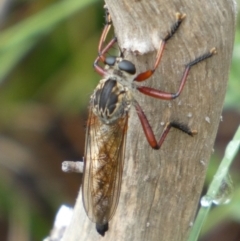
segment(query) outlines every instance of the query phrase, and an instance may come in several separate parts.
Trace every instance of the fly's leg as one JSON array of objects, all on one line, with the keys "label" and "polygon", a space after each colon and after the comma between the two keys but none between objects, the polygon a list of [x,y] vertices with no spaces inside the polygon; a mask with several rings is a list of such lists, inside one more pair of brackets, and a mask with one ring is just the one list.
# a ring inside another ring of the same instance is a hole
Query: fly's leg
[{"label": "fly's leg", "polygon": [[139,86],[137,87],[138,91],[139,91],[144,94],[155,98],[166,100],[171,100],[177,98],[181,93],[186,82],[187,78],[188,75],[191,68],[191,67],[204,60],[211,57],[213,55],[217,53],[216,49],[214,48],[213,47],[210,51],[204,54],[190,62],[185,66],[185,69],[183,75],[181,79],[179,88],[177,92],[176,93],[172,93],[166,92],[152,88],[143,86]]},{"label": "fly's leg", "polygon": [[157,150],[161,148],[161,147],[171,128],[175,128],[180,130],[185,133],[191,136],[192,136],[198,133],[197,132],[196,130],[191,130],[188,126],[181,123],[175,121],[171,122],[169,122],[166,124],[164,129],[160,137],[159,141],[157,141],[152,129],[147,118],[142,109],[140,105],[135,100],[134,104],[139,118],[146,137],[148,141],[148,142],[152,148]]},{"label": "fly's leg", "polygon": [[[150,125],[142,109],[139,104],[135,101],[135,106],[136,110],[144,131],[146,137],[151,147],[155,149],[159,149],[163,143],[167,135],[172,127],[178,129],[187,134],[191,136],[192,136],[198,132],[196,131],[191,130],[188,126],[178,122],[168,122],[166,125],[158,142],[157,141]],[[204,60],[210,57],[214,54],[216,54],[216,49],[214,48],[209,51],[209,52],[204,54],[201,56],[190,62],[186,65],[184,73],[182,77],[180,86],[177,92],[175,93],[169,93],[158,90],[151,88],[142,86],[138,86],[137,88],[140,92],[144,94],[155,98],[167,100],[171,100],[177,98],[180,94],[182,90],[187,79],[187,77],[191,67]]]},{"label": "fly's leg", "polygon": [[145,72],[138,74],[134,80],[138,82],[144,81],[150,77],[152,76],[159,64],[162,57],[163,52],[167,41],[175,34],[181,23],[184,19],[186,16],[185,14],[177,13],[176,14],[176,21],[172,26],[170,31],[161,42],[157,53],[156,60],[154,66],[154,68],[150,70],[145,71]]},{"label": "fly's leg", "polygon": [[104,61],[104,56],[102,59],[103,52],[102,54],[103,50],[103,43],[104,43],[109,32],[112,26],[112,22],[111,17],[109,13],[108,9],[105,4],[104,8],[105,10],[105,25],[100,38],[98,48],[98,55],[99,55],[101,60]]},{"label": "fly's leg", "polygon": [[93,65],[96,71],[101,75],[105,75],[106,73],[106,72],[102,67],[98,65],[99,60],[100,61],[104,62],[105,60],[105,55],[110,48],[117,42],[117,38],[116,37],[112,38],[110,42],[103,48],[103,43],[104,43],[109,32],[111,28],[112,24],[111,16],[110,15],[106,6],[104,6],[105,10],[105,26],[102,32],[102,35],[101,35],[98,47],[98,56],[95,60]]},{"label": "fly's leg", "polygon": [[105,60],[104,54],[117,42],[117,38],[115,36],[107,45],[102,51],[100,55],[96,58],[93,65],[95,69],[97,72],[98,73],[103,76],[104,75],[108,72],[107,71],[99,65],[98,64],[98,63],[100,60],[104,62]]}]

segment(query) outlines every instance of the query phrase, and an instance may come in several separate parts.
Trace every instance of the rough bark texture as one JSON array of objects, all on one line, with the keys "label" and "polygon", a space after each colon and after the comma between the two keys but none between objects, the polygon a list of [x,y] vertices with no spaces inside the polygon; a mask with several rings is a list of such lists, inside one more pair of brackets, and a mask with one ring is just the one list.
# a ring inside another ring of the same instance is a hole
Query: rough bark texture
[{"label": "rough bark texture", "polygon": [[161,37],[165,36],[175,19],[175,12],[186,13],[186,18],[173,38],[168,41],[160,66],[153,77],[143,84],[166,91],[175,92],[178,88],[184,67],[189,61],[215,47],[218,53],[211,58],[193,67],[189,75],[184,89],[180,97],[172,101],[162,101],[140,94],[136,94],[138,100],[150,122],[158,140],[163,128],[163,124],[170,120],[177,120],[187,124],[198,131],[198,136],[190,137],[177,130],[171,130],[161,149],[157,151],[149,147],[134,109],[130,114],[122,187],[119,204],[116,212],[109,224],[109,230],[103,239],[95,230],[95,226],[87,217],[83,208],[80,193],[76,203],[73,219],[64,236],[63,241],[96,240],[135,241],[185,241],[195,217],[207,169],[220,119],[228,78],[233,46],[235,21],[235,8],[233,0],[199,0],[153,0],[149,1],[131,0],[106,0],[111,16],[120,47],[125,49],[125,56],[136,65],[139,73],[153,66]]}]

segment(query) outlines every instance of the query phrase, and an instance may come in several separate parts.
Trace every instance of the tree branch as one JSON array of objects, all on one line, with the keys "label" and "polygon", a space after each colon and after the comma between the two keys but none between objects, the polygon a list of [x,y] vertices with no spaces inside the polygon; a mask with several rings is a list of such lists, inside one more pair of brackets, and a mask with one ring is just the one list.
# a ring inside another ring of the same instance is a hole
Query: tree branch
[{"label": "tree branch", "polygon": [[168,42],[161,63],[153,77],[146,82],[147,86],[169,92],[175,92],[178,88],[185,64],[212,48],[216,47],[218,53],[209,59],[200,63],[192,68],[181,96],[174,101],[161,101],[135,92],[136,98],[143,109],[157,137],[161,134],[164,124],[168,121],[177,120],[197,130],[198,134],[194,137],[190,137],[177,130],[171,130],[161,149],[157,151],[149,147],[134,109],[131,111],[127,138],[125,162],[122,185],[119,203],[116,213],[109,224],[109,230],[102,239],[95,229],[95,225],[87,217],[82,205],[81,191],[77,200],[72,221],[64,235],[63,241],[84,240],[105,240],[126,241],[155,240],[170,241],[186,240],[189,230],[194,219],[205,177],[207,167],[211,154],[221,115],[226,88],[233,47],[235,20],[235,13],[234,2],[230,0],[205,0],[201,1],[195,0],[153,0],[149,1],[131,0],[106,1],[113,23],[120,48],[124,51],[125,57],[136,65],[138,73],[152,68],[161,39],[166,35],[175,19],[175,12],[186,13],[186,18],[174,37]]}]

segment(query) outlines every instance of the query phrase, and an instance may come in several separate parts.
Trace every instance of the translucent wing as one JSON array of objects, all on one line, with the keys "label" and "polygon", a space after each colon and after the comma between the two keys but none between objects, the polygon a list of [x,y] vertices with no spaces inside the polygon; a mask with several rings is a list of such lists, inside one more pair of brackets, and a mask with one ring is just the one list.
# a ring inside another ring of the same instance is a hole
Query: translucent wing
[{"label": "translucent wing", "polygon": [[125,139],[128,120],[128,116],[126,115],[118,119],[117,121],[110,125],[105,124],[96,116],[92,113],[92,107],[90,107],[89,113],[89,117],[87,125],[85,153],[84,177],[83,179],[83,201],[86,212],[91,221],[100,224],[105,224],[113,215],[116,209],[118,203],[121,186],[121,182],[123,169],[123,164],[125,148]]}]

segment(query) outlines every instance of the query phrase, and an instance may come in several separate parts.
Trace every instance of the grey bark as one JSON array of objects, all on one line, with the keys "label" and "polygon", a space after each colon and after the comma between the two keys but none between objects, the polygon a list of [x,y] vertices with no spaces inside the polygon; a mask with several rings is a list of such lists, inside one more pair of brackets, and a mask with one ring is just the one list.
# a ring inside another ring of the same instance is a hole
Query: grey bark
[{"label": "grey bark", "polygon": [[170,120],[177,120],[187,124],[199,133],[194,137],[190,137],[177,130],[171,130],[161,149],[157,151],[149,147],[134,109],[131,111],[127,138],[125,164],[124,168],[122,186],[118,208],[109,225],[109,230],[103,239],[95,230],[95,226],[87,217],[82,205],[81,191],[77,199],[73,219],[64,236],[63,241],[96,240],[135,241],[184,241],[187,237],[195,216],[204,182],[206,172],[220,120],[227,84],[233,46],[235,25],[235,3],[231,0],[199,0],[153,0],[149,1],[131,0],[105,0],[112,18],[115,31],[120,47],[125,50],[125,56],[135,64],[139,73],[153,66],[160,40],[166,35],[175,19],[175,12],[186,13],[186,18],[173,38],[169,40],[160,65],[152,78],[143,84],[165,91],[175,92],[178,88],[185,64],[212,48],[216,47],[218,53],[211,58],[193,67],[189,75],[184,89],[180,97],[172,101],[162,101],[136,93],[137,98],[145,113],[158,139],[163,129],[163,124]]}]

